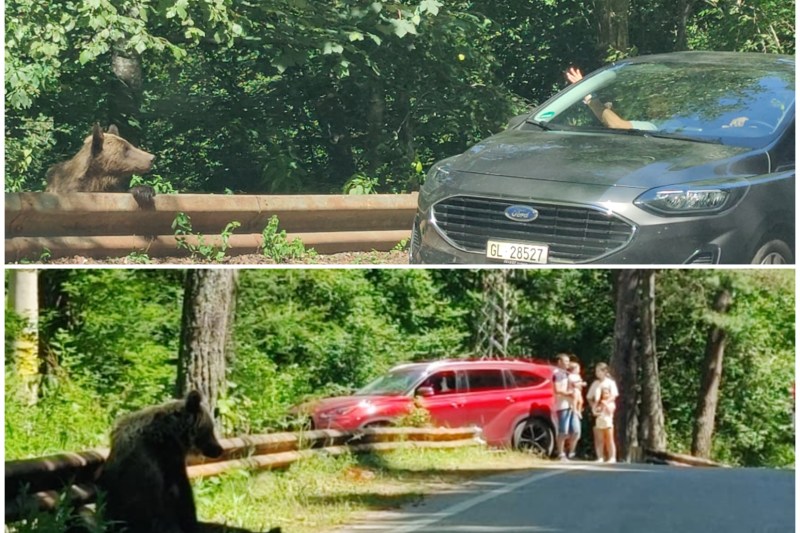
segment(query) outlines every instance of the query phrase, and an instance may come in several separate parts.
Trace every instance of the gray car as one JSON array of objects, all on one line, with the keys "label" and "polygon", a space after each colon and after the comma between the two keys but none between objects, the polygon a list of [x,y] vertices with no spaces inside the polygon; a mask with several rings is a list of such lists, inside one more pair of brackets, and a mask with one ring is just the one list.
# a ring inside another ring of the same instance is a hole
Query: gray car
[{"label": "gray car", "polygon": [[434,164],[420,192],[410,251],[411,263],[514,263],[533,264],[560,263],[669,264],[794,263],[794,113],[794,57],[730,52],[681,52],[628,59],[602,68],[554,96],[529,114],[513,119],[506,130],[474,146],[465,153]]}]

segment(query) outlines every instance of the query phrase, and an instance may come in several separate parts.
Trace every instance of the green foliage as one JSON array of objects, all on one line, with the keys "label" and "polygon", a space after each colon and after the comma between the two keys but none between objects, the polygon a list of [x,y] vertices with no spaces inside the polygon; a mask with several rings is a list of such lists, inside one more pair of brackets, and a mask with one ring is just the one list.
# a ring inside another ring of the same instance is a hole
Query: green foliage
[{"label": "green foliage", "polygon": [[267,225],[262,232],[262,252],[264,256],[269,258],[278,263],[282,263],[292,260],[316,256],[316,252],[312,249],[307,250],[300,239],[296,238],[289,242],[284,230],[279,230],[279,221],[276,215],[270,217]]},{"label": "green foliage", "polygon": [[[220,245],[211,244],[207,242],[204,235],[196,233],[193,230],[190,217],[182,212],[178,212],[172,224],[172,227],[175,233],[178,249],[182,249],[186,250],[190,253],[192,258],[201,258],[207,261],[213,261],[218,262],[225,258],[227,249],[229,248],[229,239],[235,229],[241,226],[241,222],[235,221],[229,222],[222,231],[220,235]],[[191,242],[185,237],[192,236],[197,242],[196,244]]]},{"label": "green foliage", "polygon": [[35,407],[30,406],[22,389],[23,385],[7,367],[5,377],[6,381],[5,392],[5,452],[7,458],[34,457],[107,445],[112,419],[101,395],[74,382],[67,380],[45,387],[45,391]]},{"label": "green foliage", "polygon": [[142,185],[151,186],[154,190],[156,194],[177,194],[179,191],[174,187],[172,183],[166,180],[162,175],[157,174],[153,174],[145,177],[139,176],[133,176],[130,182],[130,186],[131,188]]},{"label": "green foliage", "polygon": [[396,425],[400,427],[415,427],[419,428],[434,427],[430,412],[418,401],[415,402],[411,412],[397,420]]},{"label": "green foliage", "polygon": [[373,194],[377,193],[376,188],[379,180],[359,174],[357,174],[345,183],[343,193],[349,195],[360,195]]},{"label": "green foliage", "polygon": [[[708,330],[712,324],[723,325],[729,336],[723,366],[723,373],[715,429],[713,456],[733,464],[786,466],[795,439],[792,425],[790,388],[794,378],[794,272],[724,271],[692,272],[671,270],[662,272],[657,279],[658,303],[658,349],[664,407],[671,449],[686,451],[690,449],[693,421]],[[733,305],[729,313],[721,316],[709,310],[718,288],[725,286],[733,291]]]}]

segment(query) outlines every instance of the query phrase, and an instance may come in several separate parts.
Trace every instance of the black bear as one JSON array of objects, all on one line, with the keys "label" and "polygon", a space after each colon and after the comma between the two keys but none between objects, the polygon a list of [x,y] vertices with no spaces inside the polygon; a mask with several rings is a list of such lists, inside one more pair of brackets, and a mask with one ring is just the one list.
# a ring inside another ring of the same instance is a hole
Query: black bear
[{"label": "black bear", "polygon": [[193,391],[184,398],[137,411],[120,418],[112,432],[110,453],[97,484],[106,494],[105,518],[127,533],[195,533],[199,531],[193,494],[186,470],[186,459],[189,451],[196,450],[209,457],[218,457],[224,452],[215,435],[213,419],[206,408],[200,393]]},{"label": "black bear", "polygon": [[[72,159],[54,165],[48,170],[46,191],[56,193],[83,192],[123,192],[127,190],[132,174],[148,172],[152,167],[155,157],[151,154],[135,147],[129,142],[121,137],[116,126],[112,125],[107,132],[103,132],[99,124],[95,124],[91,135],[86,138],[82,147]],[[153,207],[154,190],[148,186],[138,186],[129,190],[141,207]]]}]

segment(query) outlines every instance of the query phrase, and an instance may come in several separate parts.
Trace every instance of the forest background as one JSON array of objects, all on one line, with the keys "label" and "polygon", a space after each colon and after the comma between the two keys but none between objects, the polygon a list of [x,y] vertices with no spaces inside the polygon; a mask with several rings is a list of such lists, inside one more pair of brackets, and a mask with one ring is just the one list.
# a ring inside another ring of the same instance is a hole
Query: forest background
[{"label": "forest background", "polygon": [[[289,426],[288,408],[312,397],[348,393],[398,363],[458,356],[486,356],[487,305],[503,304],[509,313],[507,352],[512,357],[547,359],[562,351],[574,352],[582,363],[587,380],[595,363],[619,356],[620,341],[639,320],[619,321],[619,312],[638,300],[654,310],[653,359],[657,364],[666,446],[671,451],[688,452],[699,417],[698,399],[706,395],[703,384],[709,346],[724,337],[716,411],[709,424],[713,432],[712,458],[729,463],[751,466],[788,466],[794,464],[793,388],[795,361],[795,279],[793,270],[562,270],[283,269],[238,271],[237,290],[220,290],[205,306],[219,312],[225,293],[235,294],[226,371],[216,405],[223,432],[228,435],[282,430]],[[43,269],[34,278],[39,294],[39,351],[33,364],[11,356],[5,358],[5,447],[7,459],[106,445],[112,421],[120,414],[173,397],[181,389],[181,322],[188,309],[190,279],[197,278],[198,271],[130,269]],[[6,302],[6,354],[14,354],[24,323]],[[627,292],[621,281],[635,275],[655,298],[647,298],[639,288]],[[642,362],[641,375],[631,382],[644,394],[647,366]],[[503,300],[490,300],[501,279]],[[36,378],[36,393],[31,397],[31,376]],[[629,387],[624,398],[637,398]],[[641,414],[649,409],[642,398]]]},{"label": "forest background", "polygon": [[465,1],[273,0],[258,2],[224,0],[105,0],[42,2],[35,0],[10,0],[5,3],[6,191],[42,190],[47,167],[74,155],[95,122],[118,125],[123,136],[156,155],[156,168],[146,179],[160,192],[330,193],[403,192],[418,189],[428,167],[435,161],[461,152],[477,141],[502,129],[511,117],[543,101],[566,84],[562,71],[575,64],[587,72],[619,57],[691,49],[748,51],[795,54],[795,5],[793,0],[493,0]]}]

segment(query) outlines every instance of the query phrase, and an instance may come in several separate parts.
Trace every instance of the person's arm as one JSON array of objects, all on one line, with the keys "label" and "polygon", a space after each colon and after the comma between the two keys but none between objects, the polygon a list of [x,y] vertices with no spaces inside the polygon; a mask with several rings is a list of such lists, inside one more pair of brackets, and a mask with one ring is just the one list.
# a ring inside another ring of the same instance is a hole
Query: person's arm
[{"label": "person's arm", "polygon": [[595,96],[591,95],[587,95],[588,102],[585,98],[586,104],[600,121],[607,127],[614,129],[631,129],[633,126],[631,122],[622,118],[618,115],[608,106],[604,104]]},{"label": "person's arm", "polygon": [[618,398],[619,394],[618,388],[616,383],[612,378],[610,387],[611,391],[611,398],[614,402]]},{"label": "person's arm", "polygon": [[[631,122],[623,119],[618,115],[607,105],[602,102],[594,95],[589,94],[584,97],[584,102],[601,122],[607,127],[615,129],[631,129],[633,126]],[[565,73],[569,82],[574,84],[583,79],[582,71],[574,67],[570,67]]]}]

